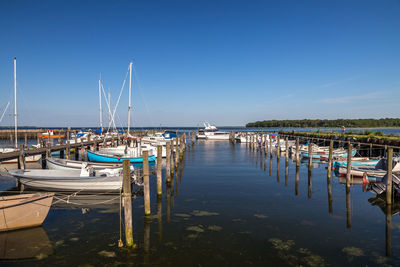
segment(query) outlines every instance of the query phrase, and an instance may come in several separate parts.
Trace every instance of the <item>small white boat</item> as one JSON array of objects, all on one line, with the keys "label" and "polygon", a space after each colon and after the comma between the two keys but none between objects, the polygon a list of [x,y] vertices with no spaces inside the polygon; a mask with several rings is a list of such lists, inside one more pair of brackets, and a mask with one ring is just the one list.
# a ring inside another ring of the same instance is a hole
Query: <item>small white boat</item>
[{"label": "small white boat", "polygon": [[37,169],[15,170],[10,170],[9,174],[15,177],[25,186],[35,188],[46,190],[55,191],[119,191],[122,187],[122,169],[106,169],[99,171],[92,168],[83,168],[80,170],[47,170]]},{"label": "small white boat", "polygon": [[[47,158],[46,160],[47,168],[51,170],[81,170],[83,165],[83,167],[91,167],[95,170],[109,169],[113,169],[122,168],[122,164],[118,163],[103,163],[85,162],[81,161],[71,160],[56,158]],[[131,171],[133,167],[131,165]]]},{"label": "small white boat", "polygon": [[228,132],[223,132],[217,131],[210,135],[206,135],[206,139],[209,140],[229,140],[230,136],[230,133]]}]

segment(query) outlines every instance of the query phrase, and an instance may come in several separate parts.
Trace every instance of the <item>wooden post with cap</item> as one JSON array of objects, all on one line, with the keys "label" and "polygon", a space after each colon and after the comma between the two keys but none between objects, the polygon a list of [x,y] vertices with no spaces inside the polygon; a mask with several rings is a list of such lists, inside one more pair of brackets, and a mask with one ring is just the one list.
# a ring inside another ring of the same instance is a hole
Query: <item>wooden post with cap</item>
[{"label": "wooden post with cap", "polygon": [[162,195],[162,145],[158,145],[157,148],[157,195],[160,196]]},{"label": "wooden post with cap", "polygon": [[144,194],[144,204],[145,216],[150,215],[150,193],[149,174],[149,168],[148,151],[146,150],[144,150],[142,155],[143,157],[143,174]]},{"label": "wooden post with cap", "polygon": [[130,161],[128,160],[123,160],[123,204],[124,208],[125,230],[125,234],[126,246],[128,247],[132,247],[133,245],[133,236],[132,215],[132,209],[131,188],[131,180],[130,165]]}]

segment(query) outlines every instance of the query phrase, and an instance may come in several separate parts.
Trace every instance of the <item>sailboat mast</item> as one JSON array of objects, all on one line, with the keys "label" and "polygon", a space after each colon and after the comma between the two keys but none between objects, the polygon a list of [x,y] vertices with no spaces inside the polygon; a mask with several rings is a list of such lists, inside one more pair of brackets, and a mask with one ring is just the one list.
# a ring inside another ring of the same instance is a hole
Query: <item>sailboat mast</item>
[{"label": "sailboat mast", "polygon": [[17,88],[16,71],[16,56],[14,59],[14,116],[15,134],[15,148],[18,148],[17,139],[18,141],[17,134],[17,127],[18,123],[17,114]]},{"label": "sailboat mast", "polygon": [[103,127],[102,114],[102,110],[101,95],[101,76],[100,74],[99,83],[99,108],[100,124],[101,132],[103,132]]},{"label": "sailboat mast", "polygon": [[131,113],[131,88],[132,72],[132,64],[134,63],[130,62],[129,69],[130,73],[129,80],[129,96],[128,113],[128,120],[127,133],[129,136],[130,129]]}]

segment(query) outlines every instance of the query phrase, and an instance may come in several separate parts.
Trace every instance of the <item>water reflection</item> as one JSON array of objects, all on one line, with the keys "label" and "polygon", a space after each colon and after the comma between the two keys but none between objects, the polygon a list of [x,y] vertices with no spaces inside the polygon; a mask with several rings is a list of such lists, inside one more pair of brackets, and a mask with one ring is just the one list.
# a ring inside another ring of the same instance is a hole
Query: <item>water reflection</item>
[{"label": "water reflection", "polygon": [[312,174],[311,169],[308,169],[308,198],[311,198],[312,196]]},{"label": "water reflection", "polygon": [[391,240],[391,223],[392,205],[387,205],[386,208],[386,225],[385,229],[386,245],[386,256],[390,256],[392,255]]},{"label": "water reflection", "polygon": [[285,186],[288,186],[288,162],[286,159],[285,168]]},{"label": "water reflection", "polygon": [[346,220],[346,226],[347,228],[351,228],[351,203],[350,192],[350,188],[346,187]]},{"label": "water reflection", "polygon": [[299,179],[299,166],[296,166],[296,173],[295,188],[295,193],[296,197],[298,195]]},{"label": "water reflection", "polygon": [[278,184],[280,181],[280,164],[279,163],[280,159],[278,155],[277,160],[277,180]]},{"label": "water reflection", "polygon": [[36,258],[41,259],[53,254],[53,249],[51,245],[50,241],[43,227],[35,227],[37,228],[23,229],[24,230],[11,231],[0,233],[0,259],[9,260]]},{"label": "water reflection", "polygon": [[157,197],[157,213],[158,237],[158,241],[161,242],[162,240],[162,198],[159,194]]},{"label": "water reflection", "polygon": [[327,175],[327,183],[328,199],[328,209],[329,213],[332,213],[333,212],[332,201],[332,196],[331,183],[331,179],[330,175]]}]

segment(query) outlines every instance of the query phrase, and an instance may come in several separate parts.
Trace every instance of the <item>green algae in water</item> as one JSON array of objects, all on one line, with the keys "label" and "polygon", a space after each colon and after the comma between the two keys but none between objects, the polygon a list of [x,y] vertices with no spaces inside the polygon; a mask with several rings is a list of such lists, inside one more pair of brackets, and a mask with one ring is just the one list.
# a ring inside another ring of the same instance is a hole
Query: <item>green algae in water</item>
[{"label": "green algae in water", "polygon": [[211,225],[206,229],[213,231],[221,231],[223,228],[220,226],[215,225]]},{"label": "green algae in water", "polygon": [[108,251],[104,250],[97,253],[101,256],[112,258],[110,257],[116,257],[116,253],[112,251]]},{"label": "green algae in water", "polygon": [[192,239],[194,239],[198,237],[198,234],[189,234],[187,237],[187,238]]},{"label": "green algae in water", "polygon": [[191,215],[190,214],[178,213],[173,214],[178,217],[187,218],[191,217]]},{"label": "green algae in water", "polygon": [[254,214],[255,217],[260,219],[264,219],[269,217],[268,216],[263,214]]},{"label": "green algae in water", "polygon": [[280,239],[276,238],[271,238],[268,240],[271,244],[272,242],[273,247],[278,250],[283,250],[287,251],[291,249],[294,245],[296,243],[292,240],[287,240],[286,242]]},{"label": "green algae in water", "polygon": [[197,226],[190,226],[185,229],[188,231],[192,231],[200,233],[205,231],[204,230],[201,225]]},{"label": "green algae in water", "polygon": [[70,238],[70,241],[78,241],[80,239],[76,237],[73,238]]},{"label": "green algae in water", "polygon": [[191,213],[195,216],[215,216],[219,215],[219,213],[206,211],[195,210]]},{"label": "green algae in water", "polygon": [[348,258],[349,261],[351,261],[356,257],[360,257],[365,256],[364,252],[359,248],[355,247],[346,247],[342,249],[342,252],[346,254]]}]

